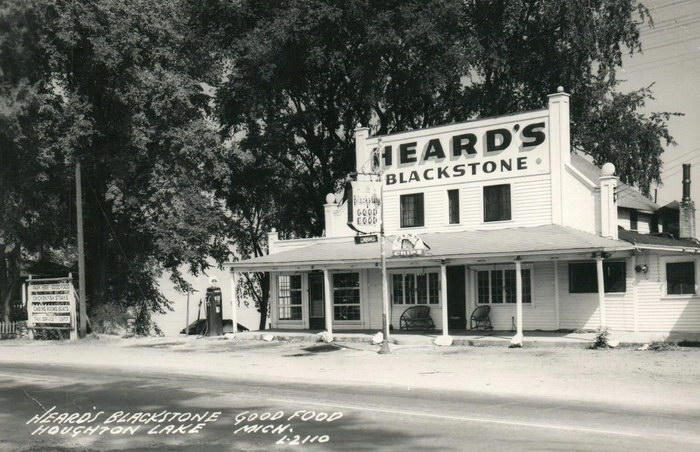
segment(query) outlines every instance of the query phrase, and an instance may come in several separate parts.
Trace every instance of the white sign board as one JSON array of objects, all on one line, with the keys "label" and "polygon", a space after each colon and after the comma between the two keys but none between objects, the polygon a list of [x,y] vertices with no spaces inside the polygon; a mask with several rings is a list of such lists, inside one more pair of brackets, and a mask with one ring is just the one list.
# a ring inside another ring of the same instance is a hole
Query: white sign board
[{"label": "white sign board", "polygon": [[28,287],[27,294],[27,306],[29,324],[33,328],[41,328],[41,325],[56,325],[76,328],[75,315],[76,297],[72,284],[68,278],[64,280],[29,280],[27,283]]},{"label": "white sign board", "polygon": [[[396,134],[382,137],[381,160],[385,190],[407,189],[476,181],[502,180],[506,178],[550,173],[550,152],[548,119],[546,111],[511,116],[497,119],[475,121]],[[376,146],[376,142],[368,141],[367,146]]]},{"label": "white sign board", "polygon": [[424,255],[426,250],[428,248],[421,239],[417,235],[410,233],[404,233],[397,236],[394,240],[392,248],[392,255],[398,257],[407,257]]},{"label": "white sign board", "polygon": [[351,181],[350,186],[351,192],[348,197],[348,225],[356,231],[367,234],[376,233],[380,231],[381,221],[381,187],[380,182],[370,181]]}]

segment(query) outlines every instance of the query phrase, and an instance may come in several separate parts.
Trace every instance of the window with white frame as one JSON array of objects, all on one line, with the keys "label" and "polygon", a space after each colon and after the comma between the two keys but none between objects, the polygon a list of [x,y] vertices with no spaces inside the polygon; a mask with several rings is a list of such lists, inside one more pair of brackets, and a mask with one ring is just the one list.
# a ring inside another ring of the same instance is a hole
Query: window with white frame
[{"label": "window with white frame", "polygon": [[279,320],[302,320],[302,280],[301,275],[279,275],[278,280],[278,308]]},{"label": "window with white frame", "polygon": [[665,266],[666,276],[666,293],[669,295],[691,295],[696,293],[695,261],[691,260],[689,261],[666,262]]},{"label": "window with white frame", "polygon": [[359,273],[354,272],[352,273],[335,273],[332,275],[333,299],[333,305],[334,320],[339,321],[361,321],[360,290]]},{"label": "window with white frame", "polygon": [[[493,304],[516,303],[516,276],[515,269],[504,268],[500,269],[477,270],[477,299],[479,304]],[[532,274],[530,268],[524,268],[521,270],[522,280],[522,299],[523,303],[532,303]]]},{"label": "window with white frame", "polygon": [[417,304],[431,304],[435,305],[439,304],[439,276],[437,272],[420,272],[418,273],[405,273],[392,275],[392,298],[393,304],[406,304],[410,305]]}]

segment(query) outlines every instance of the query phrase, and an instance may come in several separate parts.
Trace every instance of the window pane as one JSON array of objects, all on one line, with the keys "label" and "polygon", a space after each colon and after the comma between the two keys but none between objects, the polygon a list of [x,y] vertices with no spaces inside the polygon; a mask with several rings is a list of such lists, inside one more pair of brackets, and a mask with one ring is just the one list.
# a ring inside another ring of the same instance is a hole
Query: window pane
[{"label": "window pane", "polygon": [[404,304],[403,295],[403,275],[399,274],[395,274],[392,276],[393,284],[393,304]]},{"label": "window pane", "polygon": [[415,274],[405,274],[405,304],[415,304]]},{"label": "window pane", "polygon": [[361,320],[360,306],[334,306],[334,320],[342,321],[344,320],[349,321],[356,320]]},{"label": "window pane", "polygon": [[604,288],[605,292],[626,292],[626,266],[625,262],[604,262]]},{"label": "window pane", "polygon": [[694,262],[678,262],[674,263],[667,263],[666,266],[667,293],[668,294],[678,295],[683,294],[695,294],[695,266]]},{"label": "window pane", "polygon": [[416,277],[417,304],[427,304],[427,274],[417,274]]},{"label": "window pane", "polygon": [[503,278],[503,272],[499,270],[497,271],[491,271],[491,303],[503,303],[503,291],[504,287]]},{"label": "window pane", "polygon": [[333,311],[334,319],[339,321],[346,320],[360,320],[360,301],[359,278],[359,273],[333,273]]},{"label": "window pane", "polygon": [[477,282],[478,304],[489,304],[489,271],[477,271]]},{"label": "window pane", "polygon": [[459,199],[459,190],[448,190],[449,217],[449,224],[457,224],[460,222]]},{"label": "window pane", "polygon": [[515,270],[505,270],[505,279],[504,283],[505,289],[505,303],[516,303],[516,274]]},{"label": "window pane", "polygon": [[431,273],[428,275],[429,289],[429,304],[439,304],[439,279],[437,273]]},{"label": "window pane", "polygon": [[504,184],[505,185],[485,186],[483,189],[484,215],[484,221],[502,221],[511,219],[511,206],[510,185]]},{"label": "window pane", "polygon": [[522,272],[523,299],[523,303],[532,303],[532,293],[530,269],[523,269]]},{"label": "window pane", "polygon": [[592,262],[590,263],[569,263],[569,293],[595,293],[598,291],[597,286],[597,278],[596,263]]},{"label": "window pane", "polygon": [[278,278],[278,294],[279,316],[279,320],[302,320],[302,312],[301,279],[301,275],[280,275]]},{"label": "window pane", "polygon": [[424,225],[424,215],[423,196],[422,192],[417,194],[405,195],[400,196],[400,215],[401,227],[416,227]]},{"label": "window pane", "polygon": [[333,287],[338,288],[359,287],[359,273],[333,273]]},{"label": "window pane", "polygon": [[635,210],[631,210],[630,213],[630,229],[633,230],[637,230],[638,228],[638,212]]}]

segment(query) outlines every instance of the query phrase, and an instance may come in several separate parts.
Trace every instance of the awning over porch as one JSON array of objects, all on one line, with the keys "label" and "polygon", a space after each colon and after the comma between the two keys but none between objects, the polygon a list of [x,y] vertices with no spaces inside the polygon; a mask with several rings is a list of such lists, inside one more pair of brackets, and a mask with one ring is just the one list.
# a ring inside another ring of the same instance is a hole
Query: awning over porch
[{"label": "awning over porch", "polygon": [[[384,241],[388,267],[405,266],[409,261],[418,264],[444,259],[468,259],[491,258],[502,256],[505,258],[606,251],[611,252],[635,249],[632,243],[604,238],[597,235],[557,225],[544,225],[533,227],[426,233],[419,236],[430,249],[423,255],[409,258],[403,257],[391,257],[394,236],[387,236]],[[353,237],[329,239],[320,238],[305,246],[257,258],[225,264],[237,271],[262,271],[299,270],[328,267],[374,267],[380,264],[380,243],[355,244]]]}]

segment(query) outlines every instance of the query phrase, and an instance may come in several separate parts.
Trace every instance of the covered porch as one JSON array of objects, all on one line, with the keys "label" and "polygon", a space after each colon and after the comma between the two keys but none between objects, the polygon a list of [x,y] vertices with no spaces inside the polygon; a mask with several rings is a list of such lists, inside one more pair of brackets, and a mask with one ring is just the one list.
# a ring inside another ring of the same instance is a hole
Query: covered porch
[{"label": "covered porch", "polygon": [[[470,315],[477,306],[490,306],[493,327],[511,340],[521,341],[526,330],[556,331],[562,328],[596,328],[607,324],[603,261],[607,259],[631,260],[633,247],[630,243],[606,238],[556,225],[536,227],[422,234],[421,239],[430,248],[423,255],[410,257],[396,256],[387,257],[386,287],[393,335],[400,332],[400,318],[406,309],[415,306],[427,306],[436,329],[427,333],[457,336],[480,333],[469,330]],[[266,271],[271,273],[270,301],[272,329],[326,331],[332,334],[354,331],[374,333],[382,330],[382,274],[380,264],[380,247],[378,243],[356,243],[353,237],[276,242],[273,254],[230,265],[233,294],[238,272]],[[572,261],[594,263],[598,282],[595,292],[587,295],[596,302],[587,312],[568,312],[563,305],[561,283],[569,276],[560,263]],[[385,237],[385,249],[390,250],[393,237]],[[580,321],[569,317],[584,316]]]}]

